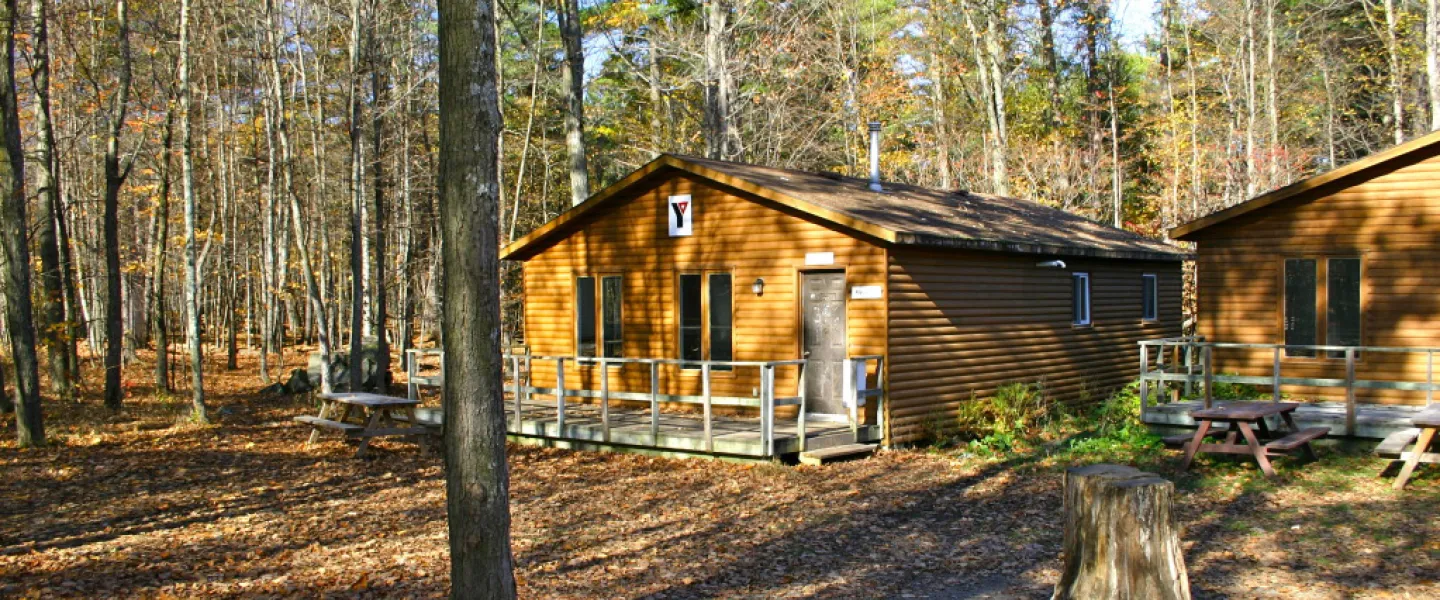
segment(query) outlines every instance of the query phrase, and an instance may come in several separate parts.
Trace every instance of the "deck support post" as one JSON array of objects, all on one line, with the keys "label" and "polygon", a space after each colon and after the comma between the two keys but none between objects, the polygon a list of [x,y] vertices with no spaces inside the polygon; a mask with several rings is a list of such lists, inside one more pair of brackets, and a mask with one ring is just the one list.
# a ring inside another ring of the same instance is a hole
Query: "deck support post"
[{"label": "deck support post", "polygon": [[608,376],[609,370],[607,361],[602,358],[599,362],[601,369],[601,379],[600,410],[602,429],[602,441],[606,443],[610,443],[610,427],[611,429],[609,410],[609,385]]},{"label": "deck support post", "polygon": [[556,373],[557,381],[556,386],[557,414],[557,435],[561,437],[565,437],[566,395],[564,366],[565,360],[562,356],[556,359]]},{"label": "deck support post", "polygon": [[761,367],[761,440],[763,456],[769,457],[774,455],[773,424],[774,418],[774,389],[773,366],[767,363]]},{"label": "deck support post", "polygon": [[858,442],[858,417],[857,413],[859,392],[856,377],[855,359],[846,357],[842,362],[842,402],[847,409],[850,427],[852,434],[852,440]]},{"label": "deck support post", "polygon": [[1434,378],[1433,377],[1434,372],[1433,365],[1433,351],[1427,351],[1427,378],[1426,401],[1427,407],[1433,405]]},{"label": "deck support post", "polygon": [[1281,402],[1281,353],[1282,351],[1280,347],[1276,347],[1273,352],[1272,400],[1276,403]]},{"label": "deck support post", "polygon": [[712,422],[713,413],[712,406],[711,373],[711,365],[707,362],[701,365],[702,379],[703,417],[703,425],[705,445],[706,452],[714,453],[714,444]]},{"label": "deck support post", "polygon": [[1202,356],[1204,408],[1211,408],[1213,403],[1213,374],[1212,349],[1209,345],[1202,348]]},{"label": "deck support post", "polygon": [[1355,358],[1355,349],[1351,347],[1345,350],[1346,370],[1346,435],[1355,436],[1356,414],[1356,404],[1355,383],[1356,379]]},{"label": "deck support post", "polygon": [[[1140,344],[1140,362],[1139,369],[1140,373],[1139,382],[1139,391],[1141,410],[1142,416],[1148,411],[1149,397],[1149,386],[1148,347],[1147,343],[1142,341]],[[1163,344],[1161,352],[1163,356]]]},{"label": "deck support post", "polygon": [[806,440],[807,436],[806,431],[806,420],[805,375],[806,361],[801,361],[797,366],[797,395],[798,399],[797,430],[799,449],[800,452],[805,452],[807,448]]},{"label": "deck support post", "polygon": [[659,448],[659,362],[655,361],[649,362],[650,372],[650,433],[653,445]]},{"label": "deck support post", "polygon": [[877,359],[877,385],[881,391],[876,397],[876,423],[882,443],[886,444],[886,448],[888,449],[889,438],[885,413],[887,409],[886,397],[888,385],[888,380],[885,369],[885,359],[884,355],[880,355]]}]

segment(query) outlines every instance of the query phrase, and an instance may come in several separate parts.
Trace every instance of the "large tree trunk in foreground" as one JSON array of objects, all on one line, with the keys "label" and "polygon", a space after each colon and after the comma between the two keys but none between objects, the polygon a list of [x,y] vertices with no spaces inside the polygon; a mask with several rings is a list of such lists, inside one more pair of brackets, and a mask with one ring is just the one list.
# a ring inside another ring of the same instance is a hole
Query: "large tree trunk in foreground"
[{"label": "large tree trunk in foreground", "polygon": [[1068,469],[1065,477],[1064,504],[1065,509],[1064,572],[1054,594],[1054,599],[1190,599],[1190,594],[1178,528],[1172,511],[1174,484],[1158,476],[1126,466],[1100,464]]},{"label": "large tree trunk in foreground", "polygon": [[199,282],[199,267],[197,263],[196,232],[196,200],[193,187],[192,130],[190,115],[191,107],[189,57],[189,42],[190,0],[182,0],[180,27],[180,87],[182,167],[182,191],[186,235],[185,246],[185,285],[184,294],[186,329],[192,369],[192,422],[205,423],[209,421],[208,414],[204,399],[202,342],[200,329]]},{"label": "large tree trunk in foreground", "polygon": [[[16,376],[16,404],[18,445],[24,447],[45,445],[45,438],[39,392],[38,365],[32,316],[30,265],[25,209],[24,162],[14,76],[14,59],[16,12],[16,0],[4,0],[0,5],[0,40],[3,45],[3,62],[0,66],[0,134],[3,138],[0,160],[0,267],[5,297],[5,320],[9,335]],[[5,392],[0,384],[0,395]]]},{"label": "large tree trunk in foreground", "polygon": [[501,368],[497,204],[499,194],[496,151],[501,128],[495,74],[494,6],[490,0],[439,0],[439,47],[440,221],[442,225],[444,365],[443,405],[448,527],[451,558],[451,598],[515,598],[516,591],[510,542],[510,523]]}]

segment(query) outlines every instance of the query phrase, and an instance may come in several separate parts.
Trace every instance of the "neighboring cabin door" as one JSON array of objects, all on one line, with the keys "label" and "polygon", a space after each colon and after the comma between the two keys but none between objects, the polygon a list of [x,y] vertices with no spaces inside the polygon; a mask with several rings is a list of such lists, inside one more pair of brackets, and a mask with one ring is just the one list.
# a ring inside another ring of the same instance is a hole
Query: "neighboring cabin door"
[{"label": "neighboring cabin door", "polygon": [[807,358],[805,387],[807,412],[813,414],[848,415],[842,400],[842,369],[846,351],[846,335],[845,276],[843,272],[805,272],[803,276],[803,314],[802,357]]}]

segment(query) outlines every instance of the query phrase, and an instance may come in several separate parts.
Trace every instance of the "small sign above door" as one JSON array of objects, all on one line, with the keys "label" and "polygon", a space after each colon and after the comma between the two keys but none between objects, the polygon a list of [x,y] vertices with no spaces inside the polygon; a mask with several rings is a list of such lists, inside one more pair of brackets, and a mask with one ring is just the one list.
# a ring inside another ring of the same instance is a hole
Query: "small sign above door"
[{"label": "small sign above door", "polygon": [[668,208],[669,236],[674,237],[692,236],[693,220],[695,208],[691,195],[682,195],[670,196],[668,200]]},{"label": "small sign above door", "polygon": [[882,286],[878,285],[855,285],[851,287],[851,299],[859,300],[864,299],[882,299]]},{"label": "small sign above door", "polygon": [[810,252],[805,254],[805,265],[810,266],[829,266],[834,264],[834,252]]}]

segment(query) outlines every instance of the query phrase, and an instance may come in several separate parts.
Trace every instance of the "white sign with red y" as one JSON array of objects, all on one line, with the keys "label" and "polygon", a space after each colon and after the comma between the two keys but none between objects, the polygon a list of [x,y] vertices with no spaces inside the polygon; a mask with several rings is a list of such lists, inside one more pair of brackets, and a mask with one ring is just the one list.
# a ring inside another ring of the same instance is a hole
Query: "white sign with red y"
[{"label": "white sign with red y", "polygon": [[692,235],[693,218],[695,209],[691,195],[682,195],[670,196],[668,200],[669,212],[669,236],[674,237],[688,236]]}]

